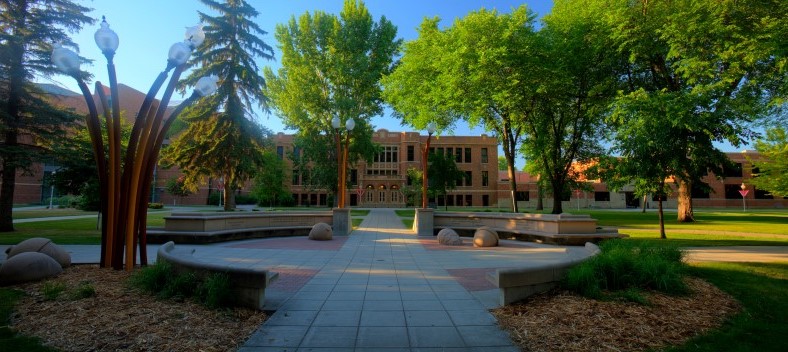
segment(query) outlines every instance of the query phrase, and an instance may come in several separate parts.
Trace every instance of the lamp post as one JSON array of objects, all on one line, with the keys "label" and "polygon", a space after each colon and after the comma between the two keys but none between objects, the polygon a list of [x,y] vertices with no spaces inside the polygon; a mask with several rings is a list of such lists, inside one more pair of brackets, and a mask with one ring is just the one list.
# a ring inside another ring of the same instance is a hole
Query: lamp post
[{"label": "lamp post", "polygon": [[427,209],[428,203],[427,193],[428,175],[428,157],[431,135],[436,131],[436,126],[434,122],[430,122],[427,126],[428,137],[424,148],[422,151],[422,201],[422,209]]},{"label": "lamp post", "polygon": [[54,185],[54,179],[56,172],[57,171],[52,171],[50,175],[50,191],[49,204],[49,208],[50,210],[53,209],[53,205]]},{"label": "lamp post", "polygon": [[[158,76],[150,88],[137,114],[129,140],[124,160],[121,164],[121,151],[120,106],[117,81],[113,59],[120,40],[104,18],[100,27],[94,35],[94,39],[106,58],[110,85],[111,100],[108,100],[100,82],[96,82],[96,90],[106,123],[109,154],[105,156],[99,113],[94,99],[87,86],[80,76],[80,57],[71,50],[58,46],[52,51],[52,62],[63,72],[76,80],[86,102],[89,112],[86,121],[91,140],[98,171],[101,199],[102,226],[101,266],[122,269],[130,270],[135,266],[137,247],[139,243],[140,263],[147,265],[146,235],[147,197],[150,193],[152,176],[165,135],[171,124],[181,111],[201,97],[212,94],[216,89],[217,77],[203,77],[197,82],[194,92],[165,118],[164,115],[181,73],[188,67],[186,63],[193,49],[201,44],[205,38],[201,25],[189,28],[186,33],[186,40],[172,45],[169,50],[166,68]],[[175,69],[158,106],[153,105],[156,95],[173,69]]]},{"label": "lamp post", "polygon": [[346,174],[347,162],[349,151],[350,131],[351,133],[355,126],[355,121],[351,118],[346,121],[345,126],[346,131],[345,136],[344,145],[340,142],[341,138],[341,122],[339,118],[335,116],[331,122],[335,132],[335,140],[337,148],[338,168],[338,179],[337,190],[338,208],[345,208],[346,178]]},{"label": "lamp post", "polygon": [[749,190],[747,190],[747,187],[743,182],[740,186],[741,190],[738,192],[741,194],[743,203],[743,212],[746,212],[746,195],[748,194]]}]

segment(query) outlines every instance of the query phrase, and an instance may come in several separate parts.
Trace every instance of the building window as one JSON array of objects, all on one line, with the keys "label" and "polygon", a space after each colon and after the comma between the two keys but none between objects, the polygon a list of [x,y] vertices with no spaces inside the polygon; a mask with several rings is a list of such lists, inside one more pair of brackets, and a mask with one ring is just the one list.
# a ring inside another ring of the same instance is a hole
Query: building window
[{"label": "building window", "polygon": [[741,190],[740,184],[725,184],[725,198],[728,199],[742,199],[742,195],[738,192]]},{"label": "building window", "polygon": [[481,162],[484,163],[488,163],[488,149],[486,148],[481,148]]},{"label": "building window", "polygon": [[300,159],[301,153],[300,147],[294,146],[293,151],[293,156],[295,160],[296,160]]},{"label": "building window", "polygon": [[489,172],[487,171],[482,171],[482,186],[484,187],[488,187],[489,185]]},{"label": "building window", "polygon": [[294,169],[292,173],[292,180],[291,184],[295,186],[300,185],[300,173],[298,169]]},{"label": "building window", "polygon": [[527,191],[519,191],[515,192],[515,200],[518,201],[529,201],[530,199],[530,193]]},{"label": "building window", "polygon": [[284,147],[282,146],[277,146],[276,148],[276,152],[279,159],[282,160],[284,157]]},{"label": "building window", "polygon": [[440,155],[445,155],[444,152],[445,154],[444,148],[437,148],[437,154]]},{"label": "building window", "polygon": [[464,154],[464,162],[467,163],[471,163],[471,148],[465,148]]},{"label": "building window", "polygon": [[604,192],[596,191],[598,192],[594,192],[594,197],[595,201],[602,202],[609,202],[610,200],[610,192]]},{"label": "building window", "polygon": [[462,148],[456,148],[455,155],[455,162],[458,163],[462,163]]},{"label": "building window", "polygon": [[767,191],[759,189],[756,188],[754,192],[754,198],[757,199],[774,199],[774,197]]},{"label": "building window", "polygon": [[460,206],[464,205],[464,196],[462,195],[456,195],[456,203],[454,203],[458,206]]},{"label": "building window", "polygon": [[472,206],[473,204],[472,197],[474,196],[470,195],[466,195],[465,198],[465,205],[468,206]]},{"label": "building window", "polygon": [[486,206],[485,207],[489,206],[489,195],[485,195],[487,194],[483,195],[482,196],[482,206]]},{"label": "building window", "polygon": [[358,183],[358,170],[356,169],[351,169],[350,172],[350,184],[353,185],[357,185]]},{"label": "building window", "polygon": [[407,161],[411,162],[415,160],[415,149],[413,145],[409,145],[408,147],[407,145]]},{"label": "building window", "polygon": [[742,177],[742,164],[740,163],[735,163],[734,162],[733,167],[729,167],[723,168],[723,177]]},{"label": "building window", "polygon": [[386,192],[384,191],[380,191],[379,194],[379,201],[380,203],[384,203],[385,201],[385,196]]},{"label": "building window", "polygon": [[465,171],[465,186],[472,186],[472,171]]}]

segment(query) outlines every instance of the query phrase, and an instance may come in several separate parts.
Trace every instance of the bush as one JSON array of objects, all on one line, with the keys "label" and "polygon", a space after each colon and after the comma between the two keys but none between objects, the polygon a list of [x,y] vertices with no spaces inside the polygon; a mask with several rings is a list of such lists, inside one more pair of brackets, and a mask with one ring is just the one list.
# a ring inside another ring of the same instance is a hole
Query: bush
[{"label": "bush", "polygon": [[70,294],[70,298],[73,300],[77,300],[92,297],[96,295],[96,291],[91,282],[87,281],[82,281]]},{"label": "bush", "polygon": [[148,208],[153,209],[162,209],[164,206],[164,204],[162,203],[148,203]]},{"label": "bush", "polygon": [[[250,195],[242,195],[236,194],[235,197],[236,205],[250,205],[257,204],[257,199]],[[208,200],[208,205],[212,205],[217,206],[219,205],[219,198],[222,192],[214,192],[209,195]]]},{"label": "bush", "polygon": [[684,274],[683,253],[678,247],[669,245],[653,245],[624,240],[608,240],[599,245],[602,253],[569,270],[564,282],[565,287],[579,294],[593,298],[603,298],[606,292],[629,300],[638,301],[643,299],[632,293],[641,290],[654,290],[670,294],[680,294],[688,292],[683,279]]},{"label": "bush", "polygon": [[225,274],[217,273],[201,277],[190,272],[177,274],[169,263],[162,261],[151,266],[141,269],[130,278],[130,285],[162,299],[185,299],[192,298],[196,301],[210,308],[216,308],[232,306],[234,302],[231,294],[229,277]]},{"label": "bush", "polygon": [[52,300],[56,300],[67,288],[65,284],[60,282],[46,282],[41,289],[43,297],[44,295],[44,300],[50,301]]}]

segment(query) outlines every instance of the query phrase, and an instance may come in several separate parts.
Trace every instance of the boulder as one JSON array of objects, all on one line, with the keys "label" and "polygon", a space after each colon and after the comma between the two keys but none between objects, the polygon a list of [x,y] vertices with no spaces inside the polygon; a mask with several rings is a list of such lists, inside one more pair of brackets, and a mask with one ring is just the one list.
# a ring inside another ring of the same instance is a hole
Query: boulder
[{"label": "boulder", "polygon": [[474,232],[474,237],[473,241],[474,247],[491,247],[498,246],[499,239],[498,235],[496,231],[488,227],[481,227]]},{"label": "boulder", "polygon": [[446,245],[459,246],[463,244],[462,240],[458,234],[452,229],[448,228],[443,228],[445,229],[440,230],[437,235],[438,243]]},{"label": "boulder", "polygon": [[51,257],[45,254],[38,252],[24,252],[15,255],[0,266],[0,286],[39,280],[56,276],[63,271],[61,265]]},{"label": "boulder", "polygon": [[62,248],[46,238],[31,238],[21,242],[15,246],[9,247],[6,251],[8,260],[9,259],[21,253],[32,252],[36,252],[45,254],[49,256],[59,263],[64,268],[70,266],[71,262],[70,254]]},{"label": "boulder", "polygon": [[325,223],[316,223],[312,228],[309,233],[308,238],[311,240],[320,240],[318,241],[331,240],[332,238],[332,230],[331,226]]}]

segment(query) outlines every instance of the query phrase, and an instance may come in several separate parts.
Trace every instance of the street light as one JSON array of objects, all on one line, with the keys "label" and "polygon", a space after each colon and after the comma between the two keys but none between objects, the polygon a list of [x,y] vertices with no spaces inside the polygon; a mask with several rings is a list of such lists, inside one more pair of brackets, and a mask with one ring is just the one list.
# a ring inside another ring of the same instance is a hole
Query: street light
[{"label": "street light", "polygon": [[346,175],[347,161],[349,153],[350,132],[355,128],[355,121],[351,118],[346,121],[345,126],[346,131],[345,136],[344,145],[341,144],[341,129],[340,131],[341,123],[340,118],[336,116],[332,119],[331,124],[335,131],[335,140],[337,148],[338,168],[337,201],[337,208],[344,208],[345,204]]},{"label": "street light", "polygon": [[[203,77],[197,82],[194,92],[165,118],[164,115],[181,74],[188,67],[186,63],[193,49],[201,44],[206,37],[200,25],[187,29],[185,42],[173,44],[169,50],[166,68],[158,76],[150,88],[137,114],[128,144],[124,160],[121,164],[121,149],[120,106],[117,81],[113,59],[120,40],[104,18],[93,38],[107,60],[111,99],[108,100],[100,82],[96,82],[96,90],[107,128],[108,159],[104,153],[104,142],[96,103],[89,89],[80,76],[80,58],[75,52],[57,45],[52,52],[52,62],[63,72],[76,80],[86,102],[89,113],[86,122],[90,136],[99,176],[101,200],[102,226],[101,266],[122,269],[131,270],[135,264],[138,243],[141,264],[147,265],[146,235],[147,197],[150,193],[153,171],[167,130],[180,112],[201,97],[212,94],[216,89],[217,77]],[[156,95],[173,69],[173,73],[157,108],[153,104]]]},{"label": "street light", "polygon": [[50,191],[49,204],[49,208],[50,210],[53,209],[53,205],[54,185],[54,179],[56,172],[57,171],[52,171],[50,175]]},{"label": "street light", "polygon": [[740,186],[741,190],[738,192],[742,195],[743,207],[743,212],[746,212],[746,195],[748,194],[749,190],[747,190],[747,187],[743,182]]},{"label": "street light", "polygon": [[436,130],[436,126],[434,122],[430,122],[427,126],[428,137],[424,148],[422,152],[422,163],[423,173],[422,182],[422,208],[427,210],[428,201],[427,194],[428,172],[428,155],[431,136]]}]

